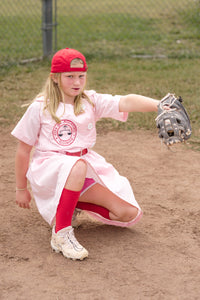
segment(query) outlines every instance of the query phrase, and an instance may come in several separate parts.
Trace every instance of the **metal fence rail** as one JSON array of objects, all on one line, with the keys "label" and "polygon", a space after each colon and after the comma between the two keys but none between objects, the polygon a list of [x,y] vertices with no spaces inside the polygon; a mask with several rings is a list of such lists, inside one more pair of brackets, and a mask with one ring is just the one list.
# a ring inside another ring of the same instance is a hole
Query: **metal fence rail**
[{"label": "metal fence rail", "polygon": [[100,1],[92,0],[5,0],[0,0],[0,65],[2,65],[19,62],[29,59],[37,59],[45,56],[50,55],[58,49],[65,47],[72,47],[84,52],[88,57],[106,57],[121,56],[150,57],[154,56],[161,57],[199,57],[200,19],[200,0],[194,0],[104,0]]}]

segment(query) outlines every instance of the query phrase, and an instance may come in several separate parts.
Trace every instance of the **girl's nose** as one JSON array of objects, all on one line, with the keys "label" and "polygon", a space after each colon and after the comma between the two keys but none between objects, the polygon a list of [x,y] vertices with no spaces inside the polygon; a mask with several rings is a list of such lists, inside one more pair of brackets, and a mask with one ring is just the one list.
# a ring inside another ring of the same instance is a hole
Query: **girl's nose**
[{"label": "girl's nose", "polygon": [[79,78],[75,78],[74,83],[75,85],[76,83],[76,85],[80,83],[80,79]]}]

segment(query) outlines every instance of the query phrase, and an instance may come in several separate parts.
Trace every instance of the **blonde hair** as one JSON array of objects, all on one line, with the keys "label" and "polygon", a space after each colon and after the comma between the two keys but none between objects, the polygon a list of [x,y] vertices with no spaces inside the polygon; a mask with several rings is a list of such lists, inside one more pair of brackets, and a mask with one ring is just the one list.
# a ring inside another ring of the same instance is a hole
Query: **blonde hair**
[{"label": "blonde hair", "polygon": [[[61,73],[51,73],[48,78],[46,82],[42,91],[37,97],[39,97],[43,96],[45,105],[44,106],[44,110],[48,110],[51,115],[52,119],[56,121],[58,123],[61,121],[59,116],[56,115],[57,110],[60,103],[60,102],[64,102],[64,96],[61,87]],[[84,110],[82,106],[82,99],[86,99],[93,107],[94,105],[93,103],[83,90],[80,94],[75,97],[74,102],[74,115],[78,115],[84,112]],[[83,60],[78,59],[74,59],[71,63],[72,64],[81,63],[79,62]],[[63,115],[65,111],[64,109],[63,113]],[[56,83],[55,81],[56,78]]]}]

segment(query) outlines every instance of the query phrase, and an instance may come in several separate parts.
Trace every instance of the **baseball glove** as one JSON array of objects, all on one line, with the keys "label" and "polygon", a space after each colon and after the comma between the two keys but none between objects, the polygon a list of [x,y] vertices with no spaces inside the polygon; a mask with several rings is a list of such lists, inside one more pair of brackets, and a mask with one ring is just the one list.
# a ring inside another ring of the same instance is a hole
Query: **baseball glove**
[{"label": "baseball glove", "polygon": [[[191,129],[190,120],[188,115],[182,103],[182,97],[177,97],[173,94],[168,93],[160,102],[158,106],[158,115],[156,119],[156,125],[159,130],[159,138],[161,138],[164,143],[168,146],[172,145],[176,143],[182,142],[190,138],[192,132]],[[168,107],[167,110],[163,107]]]}]

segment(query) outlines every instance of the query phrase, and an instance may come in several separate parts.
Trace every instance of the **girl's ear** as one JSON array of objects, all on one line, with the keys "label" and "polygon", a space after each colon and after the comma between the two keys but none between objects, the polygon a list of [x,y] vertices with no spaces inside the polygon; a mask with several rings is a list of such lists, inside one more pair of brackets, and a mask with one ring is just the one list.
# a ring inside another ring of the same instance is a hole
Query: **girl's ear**
[{"label": "girl's ear", "polygon": [[53,81],[57,84],[58,83],[58,79],[56,75],[55,77],[55,74],[51,73],[50,76]]}]

